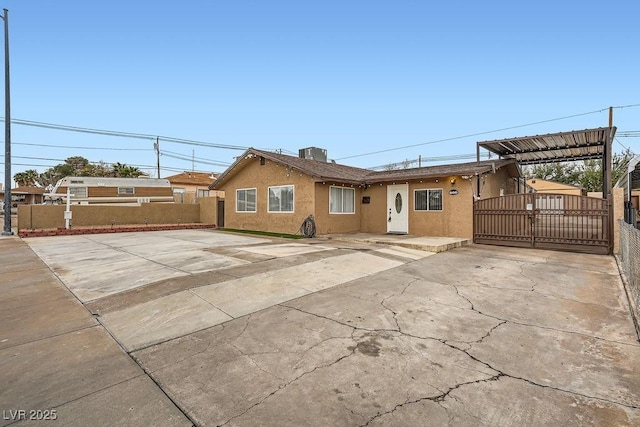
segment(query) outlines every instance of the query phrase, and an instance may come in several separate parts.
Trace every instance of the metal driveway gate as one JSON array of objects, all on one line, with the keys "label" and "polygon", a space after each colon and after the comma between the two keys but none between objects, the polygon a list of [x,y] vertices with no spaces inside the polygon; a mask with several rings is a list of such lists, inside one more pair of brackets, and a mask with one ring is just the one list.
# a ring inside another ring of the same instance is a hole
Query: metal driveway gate
[{"label": "metal driveway gate", "polygon": [[610,214],[608,200],[574,195],[533,193],[510,195],[480,200],[474,202],[474,243],[561,250],[599,254],[609,254],[611,249]]}]

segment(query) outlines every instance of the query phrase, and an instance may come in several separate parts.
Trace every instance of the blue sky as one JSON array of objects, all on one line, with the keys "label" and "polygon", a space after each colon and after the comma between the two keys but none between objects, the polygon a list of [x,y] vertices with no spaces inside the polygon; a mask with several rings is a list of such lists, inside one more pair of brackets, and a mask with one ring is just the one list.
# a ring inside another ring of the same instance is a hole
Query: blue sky
[{"label": "blue sky", "polygon": [[[619,132],[640,130],[640,30],[637,23],[640,7],[638,0],[601,2],[517,1],[322,1],[130,1],[89,2],[85,1],[5,0],[1,6],[9,9],[12,119],[149,135],[148,139],[113,137],[13,124],[12,173],[33,168],[41,172],[70,156],[81,155],[91,160],[132,164],[154,174],[155,157],[152,136],[164,136],[215,144],[283,150],[287,154],[312,145],[328,149],[329,158],[354,166],[373,167],[406,160],[475,153],[476,141],[607,126],[609,106],[616,106],[613,120]],[[176,143],[160,139],[162,177],[184,170],[221,171],[242,151]],[[613,149],[620,152],[625,145],[640,154],[639,137],[619,137]],[[512,129],[461,138],[457,137],[508,128]]]}]

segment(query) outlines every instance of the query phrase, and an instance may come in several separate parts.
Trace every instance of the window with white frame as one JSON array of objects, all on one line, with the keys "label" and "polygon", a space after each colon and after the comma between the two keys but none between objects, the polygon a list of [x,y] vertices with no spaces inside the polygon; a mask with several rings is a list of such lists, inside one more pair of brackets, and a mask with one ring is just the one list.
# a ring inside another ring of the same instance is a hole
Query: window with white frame
[{"label": "window with white frame", "polygon": [[268,187],[268,212],[294,212],[294,185],[286,185],[284,186],[280,186]]},{"label": "window with white frame", "polygon": [[331,186],[329,193],[329,210],[331,214],[351,214],[355,213],[355,189]]},{"label": "window with white frame", "polygon": [[118,187],[118,195],[133,195],[135,192],[134,187]]},{"label": "window with white frame", "polygon": [[209,197],[209,190],[207,189],[198,189],[197,192],[197,196],[198,198],[203,197]]},{"label": "window with white frame", "polygon": [[420,190],[414,190],[414,209],[417,211],[443,211],[443,189],[422,189]]},{"label": "window with white frame", "polygon": [[240,189],[236,190],[236,212],[256,212],[256,197],[257,191],[255,187],[250,189]]}]

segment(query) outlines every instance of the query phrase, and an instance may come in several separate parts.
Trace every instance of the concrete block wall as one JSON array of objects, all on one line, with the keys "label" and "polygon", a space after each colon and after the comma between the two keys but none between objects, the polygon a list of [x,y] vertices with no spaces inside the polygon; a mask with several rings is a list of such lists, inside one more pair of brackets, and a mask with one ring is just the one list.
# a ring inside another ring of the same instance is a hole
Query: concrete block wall
[{"label": "concrete block wall", "polygon": [[[171,225],[201,223],[215,225],[217,216],[217,198],[209,198],[198,204],[147,203],[136,206],[102,205],[75,205],[71,207],[72,216],[71,227],[105,227],[131,225]],[[64,228],[65,224],[64,216],[65,206],[61,205],[54,206],[48,205],[23,205],[18,208],[18,230],[34,230]]]}]

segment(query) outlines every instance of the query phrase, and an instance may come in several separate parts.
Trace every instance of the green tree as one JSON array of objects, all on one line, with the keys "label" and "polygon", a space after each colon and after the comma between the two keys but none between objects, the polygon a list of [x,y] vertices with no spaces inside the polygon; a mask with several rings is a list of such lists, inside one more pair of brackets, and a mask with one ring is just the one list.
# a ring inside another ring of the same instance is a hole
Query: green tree
[{"label": "green tree", "polygon": [[[525,168],[525,174],[529,177],[538,178],[581,187],[588,192],[597,192],[602,191],[602,160],[586,160],[578,162],[568,162],[541,164]],[[627,166],[629,162],[634,156],[630,149],[626,149],[621,153],[614,153],[612,161],[612,174],[611,181],[613,186],[617,182],[626,171]]]},{"label": "green tree", "polygon": [[[603,180],[602,164],[602,160],[588,160],[583,162],[580,172],[579,179],[577,185],[589,192],[598,192],[602,191],[602,178]],[[630,149],[626,149],[621,153],[614,153],[612,160],[611,183],[613,186],[626,172],[627,166],[629,162],[634,156]]]},{"label": "green tree", "polygon": [[64,163],[55,166],[38,175],[34,181],[41,186],[46,188],[50,188],[56,184],[59,180],[67,176],[82,176],[105,177],[137,177],[144,174],[138,168],[121,163],[117,163],[111,166],[103,162],[91,162],[87,159],[81,156],[73,156],[66,159]]},{"label": "green tree", "polygon": [[542,179],[567,184],[575,186],[579,179],[580,170],[575,162],[562,162],[560,163],[547,163],[530,166],[526,168],[525,173],[529,177]]}]

